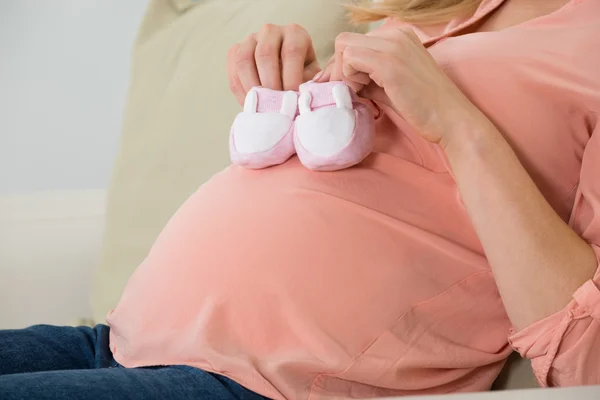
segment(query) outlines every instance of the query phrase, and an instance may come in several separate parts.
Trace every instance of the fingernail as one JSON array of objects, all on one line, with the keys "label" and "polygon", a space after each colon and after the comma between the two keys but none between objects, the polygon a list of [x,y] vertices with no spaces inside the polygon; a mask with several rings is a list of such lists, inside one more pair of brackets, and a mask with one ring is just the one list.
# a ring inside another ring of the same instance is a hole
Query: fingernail
[{"label": "fingernail", "polygon": [[321,71],[317,73],[312,79],[314,81],[318,81],[323,75],[323,71]]}]

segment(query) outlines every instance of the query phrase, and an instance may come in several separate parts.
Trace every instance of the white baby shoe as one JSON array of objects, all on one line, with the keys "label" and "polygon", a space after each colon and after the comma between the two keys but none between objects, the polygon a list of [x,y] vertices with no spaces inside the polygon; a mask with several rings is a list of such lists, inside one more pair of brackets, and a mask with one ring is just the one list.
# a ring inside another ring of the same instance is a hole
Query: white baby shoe
[{"label": "white baby shoe", "polygon": [[288,160],[295,152],[293,137],[294,120],[297,114],[298,93],[291,91],[277,91],[258,87],[250,90],[246,96],[244,110],[236,118],[232,126],[230,134],[230,155],[232,163],[251,169],[260,169],[281,164]]},{"label": "white baby shoe", "polygon": [[344,82],[335,82],[317,83],[310,81],[300,86],[299,110],[300,114],[296,119],[294,133],[294,142],[297,154],[303,165],[310,169],[320,171],[332,171],[347,168],[359,163],[372,152],[374,141],[374,117],[370,109],[358,101],[353,91]]}]

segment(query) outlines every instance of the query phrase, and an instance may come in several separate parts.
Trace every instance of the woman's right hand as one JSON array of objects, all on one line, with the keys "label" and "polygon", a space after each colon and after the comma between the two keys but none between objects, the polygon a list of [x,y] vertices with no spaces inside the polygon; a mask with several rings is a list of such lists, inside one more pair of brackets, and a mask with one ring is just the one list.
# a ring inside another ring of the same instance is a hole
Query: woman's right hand
[{"label": "woman's right hand", "polygon": [[227,69],[231,90],[240,104],[243,104],[247,93],[252,87],[261,86],[275,90],[298,90],[299,85],[313,78],[320,70],[311,38],[305,29],[295,24],[281,26],[266,24],[256,33],[250,35],[244,41],[233,46],[228,52]]}]

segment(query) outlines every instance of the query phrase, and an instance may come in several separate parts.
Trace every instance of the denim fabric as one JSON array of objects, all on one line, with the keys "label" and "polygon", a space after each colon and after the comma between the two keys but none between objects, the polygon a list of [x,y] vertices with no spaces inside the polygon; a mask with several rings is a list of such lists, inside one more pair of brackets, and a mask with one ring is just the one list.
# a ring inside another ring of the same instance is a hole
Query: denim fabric
[{"label": "denim fabric", "polygon": [[82,400],[101,399],[166,399],[265,400],[265,398],[241,386],[228,378],[188,366],[166,366],[128,369],[120,366],[114,359],[108,345],[109,327],[104,325],[93,327],[60,327],[45,325],[37,325],[23,330],[0,330],[0,400],[31,399],[78,399]]}]

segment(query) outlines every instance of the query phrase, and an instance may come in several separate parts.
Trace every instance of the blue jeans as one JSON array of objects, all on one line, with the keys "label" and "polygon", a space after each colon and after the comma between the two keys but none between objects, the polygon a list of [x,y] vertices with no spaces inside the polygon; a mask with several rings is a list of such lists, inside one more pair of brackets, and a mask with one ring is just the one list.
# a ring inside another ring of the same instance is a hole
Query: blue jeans
[{"label": "blue jeans", "polygon": [[265,400],[265,398],[241,386],[230,379],[189,366],[166,366],[128,369],[119,365],[114,359],[108,345],[109,327],[104,325],[93,327],[57,327],[43,324],[20,330],[0,330],[0,400],[25,399],[77,399],[81,400],[102,399],[187,399],[200,400],[204,399],[227,400]]}]

